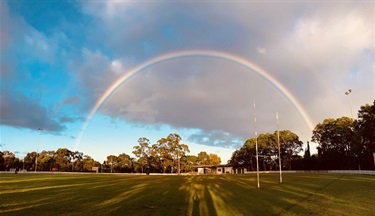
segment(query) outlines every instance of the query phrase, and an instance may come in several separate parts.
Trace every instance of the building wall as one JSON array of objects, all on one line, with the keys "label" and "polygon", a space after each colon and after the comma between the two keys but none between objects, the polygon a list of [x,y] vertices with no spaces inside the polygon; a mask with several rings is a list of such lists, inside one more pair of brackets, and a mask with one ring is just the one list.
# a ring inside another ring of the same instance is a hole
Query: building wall
[{"label": "building wall", "polygon": [[198,175],[206,174],[204,172],[204,168],[198,168]]},{"label": "building wall", "polygon": [[231,167],[217,167],[216,169],[216,173],[219,174],[223,174],[227,173],[232,174],[233,172],[233,168]]},{"label": "building wall", "polygon": [[208,168],[198,168],[198,175],[207,174],[236,174],[236,169],[235,169],[232,167],[212,167]]}]

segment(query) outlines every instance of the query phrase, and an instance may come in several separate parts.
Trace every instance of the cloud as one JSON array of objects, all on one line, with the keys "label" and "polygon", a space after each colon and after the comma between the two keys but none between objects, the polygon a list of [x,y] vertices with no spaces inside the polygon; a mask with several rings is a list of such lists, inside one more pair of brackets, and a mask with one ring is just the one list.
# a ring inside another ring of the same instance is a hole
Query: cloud
[{"label": "cloud", "polygon": [[[344,61],[347,60],[352,60],[365,49],[374,48],[373,39],[373,31],[372,27],[373,22],[369,21],[360,11],[351,11],[345,15],[343,10],[332,14],[323,15],[321,14],[300,20],[296,25],[294,31],[287,37],[285,42],[289,48],[292,48],[291,52],[297,52],[293,54],[297,57],[299,53],[304,55],[299,55],[299,59],[303,60],[306,66],[315,70],[324,69],[334,69],[333,73],[335,73],[337,69],[346,69],[352,61]],[[331,74],[329,73],[324,75],[326,76]]]},{"label": "cloud", "polygon": [[8,5],[3,1],[0,2],[1,20],[1,26],[2,30],[0,32],[0,50],[1,50],[6,46],[8,45],[11,39],[8,29],[9,29],[9,23],[8,16],[9,18],[8,9]]},{"label": "cloud", "polygon": [[[40,66],[44,64],[49,64],[55,61],[56,53],[62,51],[59,44],[63,42],[63,34],[54,33],[52,37],[48,38],[45,34],[38,31],[26,23],[22,16],[16,13],[9,13],[9,8],[6,1],[1,1],[1,37],[3,37],[0,50],[2,59],[1,64],[1,77],[0,108],[1,124],[18,128],[27,128],[33,130],[40,127],[46,130],[57,134],[66,128],[51,111],[51,105],[43,105],[41,95],[49,91],[50,87],[47,79],[43,77],[45,72],[40,70]],[[37,72],[40,74],[40,78],[34,78]],[[34,68],[38,68],[36,72]],[[47,80],[46,83],[43,79]]]},{"label": "cloud", "polygon": [[202,144],[202,145],[215,146],[231,148],[240,148],[243,144],[243,139],[240,137],[233,136],[233,135],[227,132],[214,130],[215,131],[201,131],[193,134],[189,136],[187,140],[190,142]]},{"label": "cloud", "polygon": [[263,47],[257,47],[257,52],[264,55],[265,53],[266,55],[266,49]]},{"label": "cloud", "polygon": [[73,73],[75,85],[80,94],[83,95],[82,99],[83,105],[86,110],[91,108],[95,102],[114,81],[118,78],[120,74],[124,72],[126,67],[129,62],[126,58],[120,59],[111,59],[99,51],[93,51],[84,47],[81,51],[81,59],[77,60],[72,60],[70,63],[70,69]]},{"label": "cloud", "polygon": [[12,46],[13,42],[20,39],[20,32],[25,23],[18,19],[12,19],[9,15],[9,9],[6,1],[1,1],[0,4],[1,18],[0,22],[1,26],[0,37],[0,47],[1,63],[0,67],[1,71],[0,76],[1,79],[8,79],[12,77],[12,72],[14,65],[14,59],[8,57],[7,53],[12,52]]},{"label": "cloud", "polygon": [[[374,36],[373,3],[365,2],[326,3],[322,2],[285,3],[271,2],[182,2],[84,1],[77,3],[80,20],[73,23],[59,21],[53,30],[45,31],[35,28],[19,15],[9,14],[7,4],[1,1],[1,52],[5,59],[1,66],[2,101],[2,123],[13,126],[31,128],[42,123],[52,131],[64,131],[64,124],[79,121],[75,116],[62,111],[80,109],[80,114],[87,113],[103,93],[123,74],[135,66],[156,56],[175,51],[190,49],[208,49],[232,53],[252,62],[265,70],[294,94],[311,116],[315,123],[333,115],[346,115],[348,106],[347,99],[343,93],[349,88],[353,89],[353,108],[373,100],[374,95],[368,93],[368,89],[373,88],[373,78]],[[246,138],[253,136],[253,114],[252,103],[256,99],[259,132],[273,132],[275,128],[275,113],[279,112],[281,128],[293,130],[305,140],[310,138],[311,132],[294,107],[281,92],[253,72],[232,62],[210,58],[189,57],[152,66],[131,79],[115,92],[100,109],[99,113],[140,126],[156,126],[166,124],[177,129],[190,129],[197,133],[189,135],[189,140],[208,145],[233,147]],[[63,70],[67,77],[58,88],[50,84],[57,80],[41,78],[34,82],[24,74],[36,75],[28,66],[35,64],[55,65],[52,71]],[[42,87],[63,98],[53,106],[41,103],[47,98],[38,98],[40,91],[29,91]],[[36,117],[27,110],[37,113]],[[61,93],[62,87],[66,93]]]},{"label": "cloud", "polygon": [[[343,93],[349,88],[355,89],[362,92],[363,89],[367,89],[374,85],[372,82],[365,81],[369,76],[374,76],[371,73],[373,62],[369,59],[374,56],[374,20],[368,17],[373,16],[374,11],[365,4],[345,4],[340,6],[333,10],[327,8],[321,7],[316,10],[311,11],[309,16],[303,17],[296,21],[291,31],[285,34],[283,38],[269,45],[267,58],[263,61],[273,60],[269,68],[278,73],[277,77],[291,89],[305,106],[317,123],[328,117],[338,117],[350,114],[347,111],[347,99]],[[373,95],[369,94],[358,94],[354,101],[355,107],[359,108],[360,105],[372,100]],[[358,70],[356,77],[349,78],[352,69],[361,62],[361,70]],[[361,80],[365,82],[361,84],[355,80]],[[324,103],[324,109],[321,108]],[[283,51],[282,55],[279,51]]]},{"label": "cloud", "polygon": [[75,118],[64,116],[60,117],[59,118],[59,122],[62,123],[69,123],[78,121],[82,121],[85,119],[81,117]]},{"label": "cloud", "polygon": [[[346,115],[346,99],[340,92],[349,87],[358,91],[358,97],[352,101],[358,106],[371,100],[372,95],[364,93],[374,83],[365,77],[372,76],[374,46],[373,39],[373,4],[349,2],[343,4],[325,3],[265,3],[239,2],[231,4],[222,3],[212,4],[208,2],[200,3],[188,2],[151,4],[111,2],[83,2],[82,7],[85,12],[98,20],[97,28],[101,29],[102,34],[97,34],[91,39],[97,43],[105,41],[103,46],[112,51],[110,55],[99,51],[83,50],[86,60],[78,68],[79,79],[95,101],[117,78],[122,70],[127,71],[132,65],[143,62],[152,57],[173,51],[188,49],[214,49],[236,54],[255,63],[263,68],[290,90],[311,116],[315,124],[333,114]],[[191,140],[212,145],[231,146],[236,144],[231,141],[251,137],[253,133],[252,106],[253,100],[257,100],[259,129],[265,132],[273,132],[275,128],[274,113],[279,112],[281,128],[294,130],[305,140],[310,138],[311,132],[290,102],[277,90],[251,72],[232,63],[203,58],[197,59],[192,58],[156,65],[129,81],[114,94],[99,111],[103,114],[123,119],[136,124],[167,124],[176,128],[199,128],[202,132],[189,136]],[[356,77],[349,81],[348,77],[356,67]],[[366,81],[365,87],[360,85],[360,81]],[[354,88],[352,80],[356,80]],[[90,72],[92,77],[86,77]]]},{"label": "cloud", "polygon": [[[174,3],[166,2],[153,3],[137,2],[92,2],[84,1],[82,4],[82,10],[88,14],[93,16],[97,21],[96,26],[101,29],[100,33],[96,32],[91,39],[97,43],[107,41],[103,45],[114,54],[118,55],[131,57],[136,62],[140,62],[164,52],[185,49],[225,49],[235,52],[237,48],[246,47],[252,40],[249,36],[247,43],[241,44],[232,42],[241,39],[242,35],[247,37],[247,28],[243,28],[242,23],[232,18],[233,11],[225,9],[229,4],[217,4],[201,3],[198,8],[196,2],[178,2]],[[218,13],[218,11],[228,11],[228,13]]]},{"label": "cloud", "polygon": [[64,100],[62,103],[63,106],[75,104],[79,104],[83,101],[82,100],[80,97],[76,96],[71,96],[73,97],[70,97]]},{"label": "cloud", "polygon": [[24,53],[27,54],[33,58],[36,58],[41,61],[52,63],[56,60],[58,51],[59,52],[63,52],[63,49],[59,47],[59,42],[61,43],[64,39],[65,35],[61,33],[59,34],[55,34],[50,38],[49,38],[42,33],[32,28],[30,28],[26,34],[24,36]]},{"label": "cloud", "polygon": [[[199,128],[202,132],[188,138],[198,142],[205,141],[200,144],[207,144],[211,142],[211,145],[229,147],[238,145],[238,141],[252,136],[248,133],[253,129],[253,114],[252,104],[254,99],[259,103],[261,118],[262,131],[275,130],[275,112],[286,113],[290,112],[295,117],[290,117],[288,126],[304,124],[290,103],[286,101],[282,94],[265,80],[257,76],[255,72],[231,62],[209,58],[187,58],[158,65],[140,73],[136,77],[125,83],[113,94],[101,108],[100,113],[117,118],[122,118],[131,123],[149,125],[167,124],[178,129],[188,128],[193,129]],[[280,107],[271,106],[270,103],[280,103]],[[227,136],[219,136],[220,133],[227,134]],[[203,139],[204,133],[208,140]]]},{"label": "cloud", "polygon": [[48,116],[48,110],[44,107],[40,106],[37,102],[27,97],[21,93],[13,92],[6,92],[2,91],[0,97],[1,104],[0,105],[1,124],[21,128],[28,128],[33,130],[38,128],[42,128],[47,131],[54,132],[60,132],[66,128],[56,120]]},{"label": "cloud", "polygon": [[[23,54],[23,58],[19,61],[27,62],[32,61],[40,61],[48,63],[54,63],[59,56],[65,53],[65,51],[62,45],[67,43],[67,37],[63,32],[57,31],[53,31],[48,34],[45,32],[40,31],[29,24],[21,14],[14,13],[9,13],[9,7],[6,1],[2,1],[1,4],[1,42],[0,46],[1,50],[8,49],[7,51],[13,54],[17,53],[18,55]],[[7,54],[1,56],[6,58],[6,59],[12,55]]]},{"label": "cloud", "polygon": [[[130,4],[135,4],[131,2],[117,1],[107,1],[91,2],[87,2],[83,1],[82,4],[82,8],[84,13],[90,14],[94,16],[98,16],[104,19],[113,19],[120,18],[128,16],[129,13],[125,13],[128,11],[126,7]],[[101,13],[97,12],[101,11]]]}]

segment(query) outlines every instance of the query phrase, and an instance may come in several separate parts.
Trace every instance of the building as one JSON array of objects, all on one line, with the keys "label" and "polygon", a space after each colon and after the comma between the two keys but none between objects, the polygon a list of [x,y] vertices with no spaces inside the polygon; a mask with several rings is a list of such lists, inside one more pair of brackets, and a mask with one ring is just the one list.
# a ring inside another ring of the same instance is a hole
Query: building
[{"label": "building", "polygon": [[247,170],[242,167],[234,167],[230,165],[202,165],[200,166],[196,166],[196,167],[198,170],[198,175],[207,174],[242,174]]}]

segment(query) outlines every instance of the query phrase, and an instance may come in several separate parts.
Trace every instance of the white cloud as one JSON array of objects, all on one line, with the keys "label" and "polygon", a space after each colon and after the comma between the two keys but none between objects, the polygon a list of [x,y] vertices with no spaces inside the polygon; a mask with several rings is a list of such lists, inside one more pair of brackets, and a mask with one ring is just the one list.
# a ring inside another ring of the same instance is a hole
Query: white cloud
[{"label": "white cloud", "polygon": [[40,60],[52,63],[55,61],[56,56],[59,49],[58,45],[58,41],[61,41],[61,38],[48,38],[43,34],[34,29],[30,28],[30,29],[29,33],[25,34],[24,38],[25,44],[24,49],[25,53],[30,53],[31,51],[33,55],[29,55],[35,57],[39,60]]},{"label": "white cloud", "polygon": [[85,1],[81,2],[83,7],[83,11],[89,14],[100,17],[104,19],[109,19],[118,18],[126,14],[124,13],[127,9],[127,5],[131,4],[131,1],[113,0],[108,0],[106,1]]},{"label": "white cloud", "polygon": [[321,15],[316,17],[311,17],[298,22],[294,31],[287,39],[286,43],[303,57],[308,58],[304,60],[311,67],[325,67],[329,66],[327,63],[333,64],[338,66],[350,64],[352,61],[344,61],[347,59],[353,60],[363,49],[373,48],[373,23],[367,17],[360,14],[360,12],[352,12],[348,14],[334,14],[325,17]]},{"label": "white cloud", "polygon": [[266,48],[262,47],[257,47],[257,52],[264,55],[265,53],[266,55]]},{"label": "white cloud", "polygon": [[[362,61],[362,67],[368,68],[371,67],[371,61],[364,62],[361,59],[366,56],[362,53],[368,51],[370,56],[373,56],[374,48],[374,20],[369,18],[369,14],[362,11],[354,7],[354,9],[349,8],[323,13],[318,13],[314,16],[304,18],[297,22],[294,30],[285,39],[285,43],[280,45],[289,53],[283,60],[289,62],[288,58],[299,63],[299,70],[292,70],[291,73],[300,73],[305,74],[309,70],[311,80],[306,84],[315,90],[305,96],[310,100],[309,106],[315,107],[312,112],[316,119],[320,121],[328,117],[347,115],[346,108],[346,98],[342,96],[345,88],[353,88],[357,90],[368,88],[368,83],[355,84],[353,79],[346,79],[350,75],[353,68],[359,60]],[[357,74],[357,79],[366,79],[370,74],[366,70]],[[366,93],[367,99],[356,101],[356,104],[369,102],[370,99]],[[326,104],[324,109],[320,108],[322,104]],[[342,109],[336,109],[342,107]]]}]

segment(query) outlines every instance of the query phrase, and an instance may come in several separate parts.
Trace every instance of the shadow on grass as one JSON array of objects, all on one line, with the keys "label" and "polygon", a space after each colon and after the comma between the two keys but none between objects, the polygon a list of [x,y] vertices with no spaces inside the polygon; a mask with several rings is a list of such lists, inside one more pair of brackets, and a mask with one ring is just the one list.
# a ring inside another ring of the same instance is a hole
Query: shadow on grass
[{"label": "shadow on grass", "polygon": [[196,216],[199,215],[200,215],[200,200],[197,194],[194,194],[193,199],[192,215]]},{"label": "shadow on grass", "polygon": [[203,186],[203,191],[201,190],[196,191],[192,198],[192,202],[188,202],[191,204],[192,203],[191,211],[189,215],[197,216],[204,215],[217,215],[213,200],[211,196],[207,186]]},{"label": "shadow on grass", "polygon": [[262,189],[257,189],[255,180],[252,176],[246,175],[225,175],[223,176],[196,176],[186,177],[185,184],[180,187],[180,190],[188,194],[187,205],[189,206],[187,215],[273,215],[278,212],[281,212],[285,208],[291,204],[279,196],[273,196],[269,191]]},{"label": "shadow on grass", "polygon": [[[27,185],[18,185],[14,188],[14,184],[2,184],[3,187],[0,193],[0,199],[7,201],[0,204],[0,213],[10,213],[13,215],[22,215],[35,214],[40,215],[63,214],[78,214],[88,213],[92,215],[112,214],[122,208],[124,202],[130,199],[142,199],[142,194],[146,194],[147,186],[151,184],[151,180],[144,179],[139,184],[139,178],[120,178],[113,176],[108,176],[104,177],[98,176],[88,176],[84,175],[78,178],[67,175],[53,177],[57,181],[45,182],[41,174],[39,178],[35,178],[30,185],[30,181],[24,181]],[[91,179],[93,181],[87,181],[87,178]]]},{"label": "shadow on grass", "polygon": [[[5,215],[96,215],[211,215],[262,215],[297,214],[301,212],[305,214],[317,214],[319,206],[334,207],[327,214],[345,214],[344,210],[346,205],[363,213],[368,213],[373,203],[360,195],[371,196],[372,192],[367,189],[374,185],[374,179],[347,177],[337,180],[338,176],[330,175],[305,175],[301,174],[285,175],[285,181],[282,185],[278,183],[278,176],[273,174],[261,175],[261,189],[256,188],[256,175],[249,175],[179,176],[145,176],[111,175],[15,175],[0,180],[1,189],[0,194],[0,214]],[[354,195],[358,200],[347,202],[349,195]],[[341,188],[355,188],[356,191],[346,191]],[[359,179],[363,184],[357,184]]]}]

